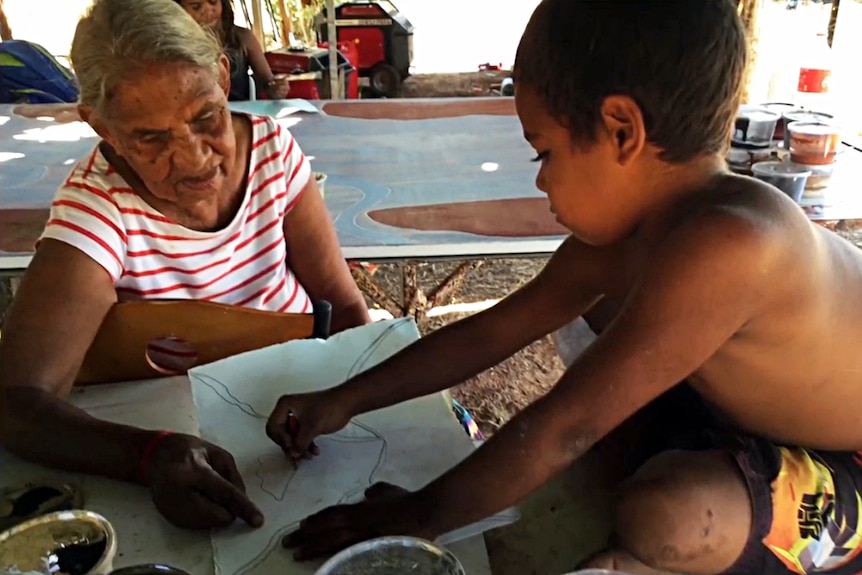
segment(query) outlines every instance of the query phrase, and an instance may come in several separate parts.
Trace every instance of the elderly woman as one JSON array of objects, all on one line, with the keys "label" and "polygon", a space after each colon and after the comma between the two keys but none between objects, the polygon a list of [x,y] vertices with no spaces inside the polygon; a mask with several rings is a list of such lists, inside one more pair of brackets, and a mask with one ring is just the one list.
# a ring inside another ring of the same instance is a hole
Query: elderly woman
[{"label": "elderly woman", "polygon": [[216,38],[202,29],[179,5],[168,0],[97,0],[77,28],[70,55],[81,87],[80,114],[103,139],[90,154],[79,162],[56,195],[47,227],[8,316],[0,349],[0,439],[5,447],[22,457],[54,467],[148,484],[156,507],[174,524],[198,528],[230,524],[236,517],[256,526],[264,519],[248,498],[231,456],[217,446],[186,434],[169,435],[98,420],[65,401],[85,354],[110,308],[119,301],[146,298],[197,299],[278,312],[309,312],[312,300],[327,300],[333,305],[333,331],[368,322],[367,308],[350,275],[307,160],[290,134],[268,118],[236,114],[228,110],[229,64]]}]

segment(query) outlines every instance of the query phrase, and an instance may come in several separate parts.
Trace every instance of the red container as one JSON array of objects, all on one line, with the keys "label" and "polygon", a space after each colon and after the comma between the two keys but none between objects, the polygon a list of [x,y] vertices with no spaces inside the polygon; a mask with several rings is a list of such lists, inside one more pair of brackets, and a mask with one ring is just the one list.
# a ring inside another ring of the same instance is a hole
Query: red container
[{"label": "red container", "polygon": [[320,72],[305,72],[307,73],[294,74],[289,77],[290,83],[287,98],[293,98],[309,100],[320,100],[319,89],[319,85],[322,75]]},{"label": "red container", "polygon": [[280,49],[265,53],[265,57],[271,69],[274,74],[293,74],[297,72],[308,72],[319,68],[315,61],[327,56],[327,50],[320,48],[305,50],[293,50],[285,48]]},{"label": "red container", "polygon": [[[359,50],[355,43],[350,41],[338,41],[336,45],[337,49],[347,61],[349,65],[353,68],[353,72],[347,74],[346,99],[359,99]],[[318,44],[319,47],[328,50],[328,42]]]}]

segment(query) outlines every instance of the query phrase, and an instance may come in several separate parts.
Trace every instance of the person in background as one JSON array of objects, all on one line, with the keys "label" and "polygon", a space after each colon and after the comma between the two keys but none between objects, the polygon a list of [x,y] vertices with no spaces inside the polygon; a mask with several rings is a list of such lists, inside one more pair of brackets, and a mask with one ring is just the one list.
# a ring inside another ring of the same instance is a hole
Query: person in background
[{"label": "person in background", "polygon": [[230,0],[173,0],[184,8],[194,19],[200,25],[215,32],[219,38],[230,61],[231,71],[231,89],[229,95],[229,101],[246,101],[251,99],[250,84],[247,71],[251,68],[258,93],[264,94],[271,99],[283,99],[288,95],[289,83],[287,77],[274,75],[265,59],[263,49],[254,34],[248,29],[234,25],[234,14]]},{"label": "person in background", "polygon": [[47,466],[147,485],[157,509],[174,524],[192,529],[229,525],[237,518],[258,526],[264,518],[247,496],[232,456],[216,445],[190,435],[117,424],[93,416],[66,401],[83,360],[108,313],[118,301],[180,299],[212,302],[274,313],[310,313],[313,300],[331,302],[333,333],[371,321],[366,305],[342,257],[334,227],[304,153],[290,133],[270,118],[230,112],[226,98],[230,85],[228,61],[216,39],[201,28],[177,4],[164,0],[96,0],[77,28],[70,54],[80,86],[79,114],[102,139],[71,171],[55,196],[47,224],[4,323],[0,343],[0,443],[13,454]]}]

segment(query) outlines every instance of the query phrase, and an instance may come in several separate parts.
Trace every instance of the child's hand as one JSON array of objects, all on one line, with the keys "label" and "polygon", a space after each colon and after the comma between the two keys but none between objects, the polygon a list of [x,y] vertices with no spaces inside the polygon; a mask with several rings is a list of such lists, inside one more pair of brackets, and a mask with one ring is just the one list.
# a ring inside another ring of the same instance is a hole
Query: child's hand
[{"label": "child's hand", "polygon": [[365,491],[366,500],[355,505],[338,505],[323,510],[307,518],[300,523],[299,529],[285,536],[281,542],[284,547],[294,549],[294,557],[300,561],[331,555],[353,544],[372,538],[389,535],[408,535],[432,540],[439,535],[430,529],[426,520],[430,514],[430,509],[416,493],[388,483],[376,483]]},{"label": "child's hand", "polygon": [[281,396],[267,422],[266,431],[268,437],[281,447],[293,460],[306,459],[318,454],[319,450],[313,441],[318,436],[336,432],[346,426],[353,414],[343,402],[338,401],[329,393],[324,391],[313,393]]}]

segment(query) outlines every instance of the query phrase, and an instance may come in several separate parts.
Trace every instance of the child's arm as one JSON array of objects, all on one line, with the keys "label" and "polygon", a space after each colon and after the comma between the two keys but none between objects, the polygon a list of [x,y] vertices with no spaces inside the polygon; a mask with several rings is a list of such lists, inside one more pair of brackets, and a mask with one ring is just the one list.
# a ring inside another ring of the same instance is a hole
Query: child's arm
[{"label": "child's arm", "polygon": [[[599,259],[590,248],[570,238],[563,244],[536,278],[493,307],[433,332],[381,364],[355,377],[341,386],[316,394],[281,397],[269,421],[267,431],[272,439],[298,456],[305,454],[316,436],[336,431],[355,415],[447,389],[498,363],[532,342],[575,319],[590,307],[598,295],[592,285]],[[288,412],[296,414],[301,423],[298,435],[292,438],[285,426]]]},{"label": "child's arm", "polygon": [[303,555],[332,552],[326,540],[337,525],[342,545],[374,535],[405,533],[434,537],[492,514],[514,504],[575,461],[596,442],[654,398],[692,374],[762,308],[769,279],[776,276],[775,238],[763,238],[764,232],[734,217],[721,214],[701,219],[670,237],[649,264],[649,268],[632,291],[620,315],[591,347],[570,368],[552,391],[523,411],[474,454],[423,489],[411,495],[329,509],[307,519],[292,540]]}]

